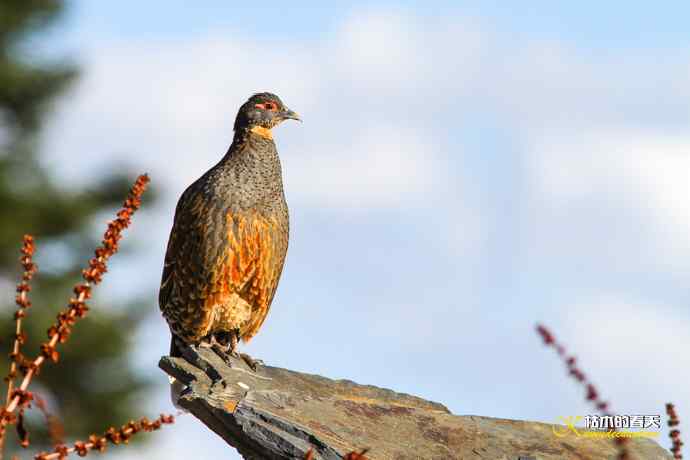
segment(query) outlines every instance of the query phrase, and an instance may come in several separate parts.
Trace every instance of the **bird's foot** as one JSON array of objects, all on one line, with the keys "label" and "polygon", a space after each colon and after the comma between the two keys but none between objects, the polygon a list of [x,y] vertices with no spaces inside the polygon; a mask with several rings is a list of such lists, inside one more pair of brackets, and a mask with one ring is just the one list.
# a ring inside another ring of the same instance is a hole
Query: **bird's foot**
[{"label": "bird's foot", "polygon": [[198,347],[202,348],[209,349],[216,353],[226,364],[231,365],[232,363],[229,357],[233,357],[241,360],[240,354],[233,350],[231,344],[225,344],[218,341],[215,336],[212,336],[206,340],[200,342]]},{"label": "bird's foot", "polygon": [[215,349],[213,348],[220,345],[213,336],[209,339],[204,339],[198,343],[198,347],[200,348],[211,349]]},{"label": "bird's foot", "polygon": [[241,360],[249,367],[252,371],[257,372],[259,366],[264,365],[264,363],[262,360],[253,358],[249,355],[245,353],[240,353],[234,348],[217,345],[213,349],[226,363],[232,365],[232,363],[229,358],[230,357]]},{"label": "bird's foot", "polygon": [[232,366],[232,361],[229,357],[239,358],[239,356],[236,356],[228,351],[225,347],[219,344],[215,344],[210,348],[227,364]]},{"label": "bird's foot", "polygon": [[232,366],[233,362],[230,358],[241,359],[252,371],[257,372],[259,366],[265,365],[262,360],[253,358],[249,355],[245,353],[239,353],[234,349],[230,349],[219,344],[215,344],[210,347],[226,364]]},{"label": "bird's foot", "polygon": [[264,366],[264,362],[260,359],[255,359],[253,358],[249,355],[245,353],[239,353],[240,358],[245,362],[252,371],[257,372],[259,366]]},{"label": "bird's foot", "polygon": [[232,365],[232,360],[231,362],[230,357],[237,359],[241,359],[252,371],[257,372],[259,366],[263,366],[264,364],[263,360],[253,358],[246,353],[239,353],[237,349],[233,349],[229,347],[224,347],[221,345],[214,345],[212,349],[216,352],[217,355],[221,357],[226,364]]},{"label": "bird's foot", "polygon": [[240,353],[237,351],[239,340],[239,332],[232,332],[227,341],[222,338],[219,340],[214,334],[206,341],[200,343],[200,346],[211,349],[227,364],[231,366],[233,363],[231,357],[245,362],[252,371],[257,372],[258,367],[265,364],[262,360],[253,358],[249,355],[245,353]]}]

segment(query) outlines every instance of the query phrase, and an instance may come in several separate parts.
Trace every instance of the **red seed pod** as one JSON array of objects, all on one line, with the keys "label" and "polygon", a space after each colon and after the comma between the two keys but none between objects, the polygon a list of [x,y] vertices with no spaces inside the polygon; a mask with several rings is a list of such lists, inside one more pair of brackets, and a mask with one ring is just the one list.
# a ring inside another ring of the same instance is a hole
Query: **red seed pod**
[{"label": "red seed pod", "polygon": [[365,449],[358,453],[353,451],[353,452],[348,453],[345,457],[342,458],[345,460],[368,460],[364,453],[368,452],[368,449]]},{"label": "red seed pod", "polygon": [[74,449],[77,454],[78,455],[82,457],[86,456],[88,452],[88,449],[83,441],[76,441],[74,445]]}]

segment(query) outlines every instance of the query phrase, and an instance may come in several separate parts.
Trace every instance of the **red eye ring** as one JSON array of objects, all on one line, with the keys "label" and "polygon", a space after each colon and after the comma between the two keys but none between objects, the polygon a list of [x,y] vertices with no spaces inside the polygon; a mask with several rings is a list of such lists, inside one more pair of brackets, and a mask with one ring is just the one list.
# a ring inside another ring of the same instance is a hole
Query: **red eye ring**
[{"label": "red eye ring", "polygon": [[255,104],[255,107],[260,109],[273,111],[277,111],[277,104],[273,102],[264,102],[266,103],[261,103]]}]

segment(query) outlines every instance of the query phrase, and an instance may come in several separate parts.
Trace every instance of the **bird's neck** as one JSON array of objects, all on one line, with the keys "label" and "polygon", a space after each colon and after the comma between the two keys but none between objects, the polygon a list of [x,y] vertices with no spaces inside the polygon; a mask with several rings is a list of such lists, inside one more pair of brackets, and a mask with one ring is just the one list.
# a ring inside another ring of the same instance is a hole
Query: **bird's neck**
[{"label": "bird's neck", "polygon": [[248,128],[236,131],[233,141],[226,155],[221,161],[221,165],[228,165],[232,164],[243,169],[257,171],[261,175],[272,176],[281,176],[281,167],[276,146],[272,138],[266,136],[264,132],[255,127],[250,129]]},{"label": "bird's neck", "polygon": [[236,130],[233,139],[233,145],[239,146],[251,141],[254,143],[263,144],[268,143],[273,144],[272,130],[259,126],[253,126],[251,127],[244,127]]},{"label": "bird's neck", "polygon": [[253,134],[272,141],[273,140],[272,133],[270,129],[259,126],[253,126],[249,131]]},{"label": "bird's neck", "polygon": [[207,173],[211,176],[218,178],[218,193],[226,196],[227,202],[245,209],[252,207],[257,209],[270,211],[284,203],[284,197],[281,165],[275,145],[272,140],[260,136],[247,130],[241,131],[237,130],[233,141],[224,157]]}]

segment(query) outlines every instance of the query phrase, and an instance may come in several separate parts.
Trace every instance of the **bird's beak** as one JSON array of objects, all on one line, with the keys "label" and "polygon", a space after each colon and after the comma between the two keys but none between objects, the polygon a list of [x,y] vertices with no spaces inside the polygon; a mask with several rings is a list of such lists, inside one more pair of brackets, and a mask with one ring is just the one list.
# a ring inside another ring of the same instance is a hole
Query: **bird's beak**
[{"label": "bird's beak", "polygon": [[291,119],[296,120],[302,122],[302,120],[299,115],[295,112],[291,110],[287,109],[286,109],[280,113],[281,118],[286,119]]}]

